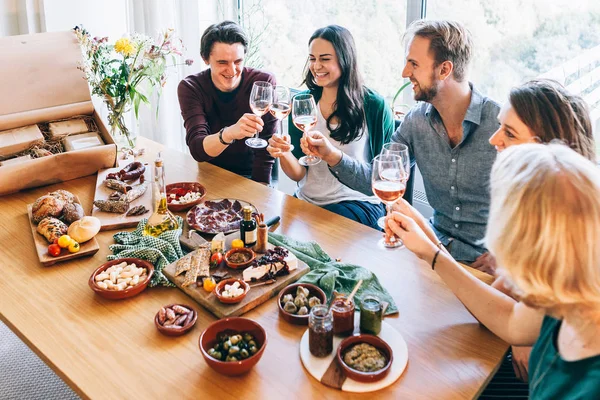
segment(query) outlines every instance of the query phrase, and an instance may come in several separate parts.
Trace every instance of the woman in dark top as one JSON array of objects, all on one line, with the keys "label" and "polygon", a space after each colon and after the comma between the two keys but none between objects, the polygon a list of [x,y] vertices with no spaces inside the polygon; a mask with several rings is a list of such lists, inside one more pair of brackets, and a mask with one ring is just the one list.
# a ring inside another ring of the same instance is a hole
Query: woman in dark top
[{"label": "woman in dark top", "polygon": [[466,271],[438,246],[438,242],[421,228],[421,223],[396,211],[387,221],[386,234],[398,236],[411,251],[431,265],[475,317],[490,330],[512,345],[534,345],[529,362],[530,399],[600,399],[600,246],[600,175],[594,163],[562,144],[523,144],[510,147],[498,155],[491,174],[491,204],[485,245],[498,262],[497,273],[516,300],[476,279]]},{"label": "woman in dark top", "polygon": [[258,131],[261,138],[268,140],[275,131],[276,119],[267,113],[262,119],[252,113],[249,104],[250,93],[254,82],[265,81],[275,85],[274,75],[244,66],[248,42],[245,34],[238,25],[230,21],[212,25],[206,29],[201,38],[201,56],[209,68],[197,74],[188,76],[180,82],[178,89],[179,102],[186,132],[186,142],[194,159],[201,162],[206,161],[233,172],[263,183],[269,183],[274,160],[265,149],[254,150],[246,145],[243,139],[253,136]]}]

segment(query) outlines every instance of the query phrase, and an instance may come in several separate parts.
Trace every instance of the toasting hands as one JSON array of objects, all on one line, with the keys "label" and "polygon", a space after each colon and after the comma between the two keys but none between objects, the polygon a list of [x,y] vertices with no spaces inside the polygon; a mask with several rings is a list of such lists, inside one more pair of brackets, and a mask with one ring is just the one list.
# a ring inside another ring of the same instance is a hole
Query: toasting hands
[{"label": "toasting hands", "polygon": [[245,113],[237,122],[236,124],[231,126],[227,127],[223,133],[223,137],[226,142],[230,142],[233,140],[238,140],[254,136],[258,132],[262,132],[264,125],[262,118],[254,114],[250,113]]},{"label": "toasting hands", "polygon": [[267,150],[272,157],[277,158],[284,156],[284,154],[291,151],[292,147],[289,141],[289,136],[282,136],[278,134],[274,134],[269,140]]},{"label": "toasting hands", "polygon": [[396,211],[386,216],[385,233],[387,239],[394,235],[400,239],[406,247],[422,259],[430,262],[438,249],[435,243],[429,238],[425,232],[413,218]]},{"label": "toasting hands", "polygon": [[332,166],[337,164],[342,159],[341,151],[333,146],[329,140],[320,132],[316,131],[311,131],[302,136],[300,142],[302,151],[307,155],[313,155],[319,157],[329,165]]}]

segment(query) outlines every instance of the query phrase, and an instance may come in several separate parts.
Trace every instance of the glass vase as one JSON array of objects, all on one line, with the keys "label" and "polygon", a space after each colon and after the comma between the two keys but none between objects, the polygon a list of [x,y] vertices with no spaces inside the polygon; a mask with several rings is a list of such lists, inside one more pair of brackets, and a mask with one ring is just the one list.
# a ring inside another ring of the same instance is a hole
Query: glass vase
[{"label": "glass vase", "polygon": [[129,112],[125,112],[109,111],[108,119],[111,130],[111,135],[119,151],[126,149],[134,149],[136,145],[137,134],[137,130],[135,126],[131,130],[128,126],[127,121],[133,120]]}]

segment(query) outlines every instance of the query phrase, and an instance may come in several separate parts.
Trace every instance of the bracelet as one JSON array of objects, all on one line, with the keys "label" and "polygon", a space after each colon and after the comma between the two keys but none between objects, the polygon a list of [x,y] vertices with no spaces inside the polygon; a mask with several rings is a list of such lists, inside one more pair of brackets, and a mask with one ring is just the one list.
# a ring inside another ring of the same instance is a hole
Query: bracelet
[{"label": "bracelet", "polygon": [[222,135],[223,135],[224,129],[227,127],[223,127],[219,132],[218,135],[219,141],[224,145],[230,145],[234,143],[235,139],[228,143],[229,142],[225,142]]},{"label": "bracelet", "polygon": [[438,249],[434,256],[434,258],[433,258],[431,266],[432,266],[432,270],[435,270],[435,266],[438,256],[441,251],[441,249]]}]

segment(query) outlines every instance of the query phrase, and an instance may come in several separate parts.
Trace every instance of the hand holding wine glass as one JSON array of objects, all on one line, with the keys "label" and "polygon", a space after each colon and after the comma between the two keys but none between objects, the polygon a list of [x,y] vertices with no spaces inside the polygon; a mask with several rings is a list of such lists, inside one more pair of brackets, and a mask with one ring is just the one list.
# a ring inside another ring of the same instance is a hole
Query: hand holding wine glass
[{"label": "hand holding wine glass", "polygon": [[[250,96],[250,107],[253,113],[258,116],[261,117],[267,113],[272,105],[273,101],[273,86],[268,82],[257,81],[259,82],[254,82]],[[256,148],[263,148],[267,146],[267,141],[258,137],[258,131],[256,137],[248,138],[245,142],[249,147]]]},{"label": "hand holding wine glass", "polygon": [[[390,154],[395,154],[399,156],[404,160],[409,160],[409,155],[408,148],[405,144],[394,142],[389,142],[384,145],[381,154],[387,155]],[[385,217],[378,218],[377,224],[380,228],[385,229]],[[409,177],[410,171],[410,164],[408,164],[406,169],[407,173],[407,182]]]},{"label": "hand holding wine glass", "polygon": [[[280,126],[279,132],[282,138],[289,143],[290,141],[290,137],[289,133],[284,134],[283,123],[283,119],[289,115],[291,111],[291,98],[290,91],[287,87],[279,85],[275,85],[273,91],[273,103],[269,111],[279,122]],[[290,145],[290,151],[294,149],[294,145]]]},{"label": "hand holding wine glass", "polygon": [[[402,197],[405,191],[408,178],[406,167],[406,162],[400,155],[394,154],[381,154],[373,159],[372,180],[372,185],[373,193],[386,205],[387,213],[391,214],[391,206]],[[387,248],[394,248],[402,246],[402,242],[395,239],[395,235],[383,240],[378,245]]]},{"label": "hand holding wine glass", "polygon": [[[305,94],[301,95],[298,95],[293,98],[292,111],[293,124],[304,133],[305,137],[309,130],[316,126],[317,120],[317,112],[315,100],[311,94]],[[320,158],[312,155],[304,156],[299,159],[299,164],[306,166],[314,165],[318,164],[321,160]]]}]

